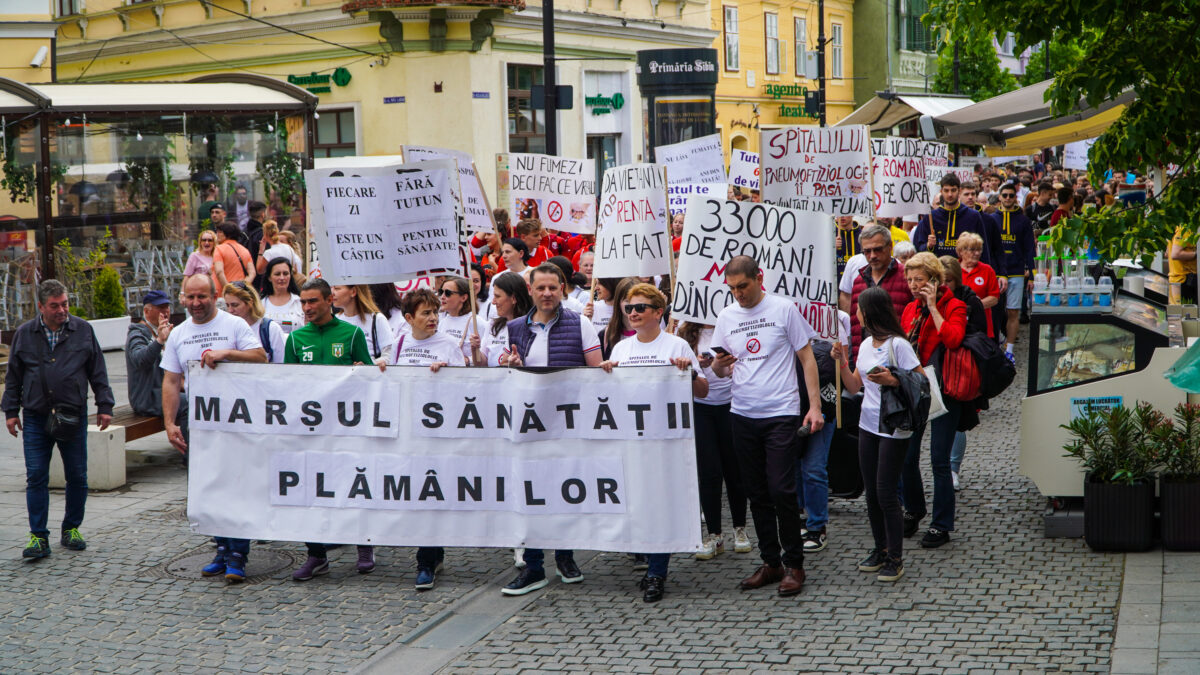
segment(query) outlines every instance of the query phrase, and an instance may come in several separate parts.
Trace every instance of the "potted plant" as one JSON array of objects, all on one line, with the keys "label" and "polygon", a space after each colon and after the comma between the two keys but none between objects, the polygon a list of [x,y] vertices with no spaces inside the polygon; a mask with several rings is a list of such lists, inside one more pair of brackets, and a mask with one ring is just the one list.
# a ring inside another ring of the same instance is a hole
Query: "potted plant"
[{"label": "potted plant", "polygon": [[1140,403],[1133,409],[1120,406],[1105,410],[1092,410],[1063,426],[1070,434],[1071,440],[1065,448],[1067,455],[1081,461],[1086,471],[1084,490],[1084,535],[1086,543],[1094,550],[1111,551],[1141,551],[1151,547],[1154,535],[1154,468],[1158,462],[1157,452],[1163,437],[1171,427],[1171,421],[1147,403]]},{"label": "potted plant", "polygon": [[56,269],[58,279],[66,285],[74,301],[70,308],[72,313],[89,321],[102,350],[120,349],[124,346],[130,318],[126,310],[118,271],[105,263],[111,242],[111,232],[107,231],[95,248],[83,255],[76,255],[67,239],[61,240],[56,248]]},{"label": "potted plant", "polygon": [[1169,550],[1200,551],[1200,519],[1196,518],[1200,511],[1200,406],[1182,403],[1175,408],[1175,423],[1170,438],[1161,446],[1160,501],[1160,524],[1163,547]]},{"label": "potted plant", "polygon": [[93,315],[89,320],[102,350],[122,349],[126,340],[130,320],[123,297],[119,274],[112,266],[104,265],[96,273],[93,287]]}]

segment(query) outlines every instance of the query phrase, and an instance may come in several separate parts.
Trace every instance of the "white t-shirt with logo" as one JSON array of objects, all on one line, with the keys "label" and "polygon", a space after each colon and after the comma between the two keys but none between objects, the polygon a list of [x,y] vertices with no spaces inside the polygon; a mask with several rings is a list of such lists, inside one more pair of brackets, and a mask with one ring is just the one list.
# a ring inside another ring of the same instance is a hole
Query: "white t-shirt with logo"
[{"label": "white t-shirt with logo", "polygon": [[244,320],[221,310],[217,310],[214,318],[203,324],[197,324],[191,318],[172,329],[162,352],[161,363],[162,370],[185,375],[188,362],[201,359],[203,353],[210,350],[249,350],[263,348],[258,336]]},{"label": "white t-shirt with logo", "polygon": [[394,365],[405,366],[427,366],[437,362],[442,362],[452,366],[466,366],[466,361],[456,341],[448,335],[439,332],[424,340],[416,340],[411,333],[404,336],[402,342],[398,343],[398,354]]},{"label": "white t-shirt with logo", "polygon": [[608,360],[616,362],[618,366],[654,366],[671,365],[672,360],[680,357],[690,359],[694,371],[701,372],[697,358],[686,341],[661,330],[657,337],[652,342],[642,342],[636,335],[623,340],[614,347]]},{"label": "white t-shirt with logo", "polygon": [[[445,312],[439,312],[439,319],[437,332],[442,333],[453,339],[456,345],[461,344],[461,350],[465,358],[470,360],[471,354],[470,335],[474,335],[477,329],[481,329],[486,325],[483,317],[475,314],[475,328],[472,328],[472,315],[468,312],[456,317],[452,316]],[[464,340],[464,333],[467,337]],[[481,338],[481,347],[483,340]]]},{"label": "white t-shirt with logo", "polygon": [[500,357],[504,354],[510,351],[511,343],[509,342],[507,324],[502,326],[495,335],[492,334],[491,323],[489,322],[482,340],[481,347],[481,351],[486,355],[488,367],[500,367]]},{"label": "white t-shirt with logo", "polygon": [[[874,341],[867,337],[860,346],[856,363],[856,370],[862,378],[864,394],[861,410],[859,428],[877,436],[904,439],[912,435],[911,431],[898,432],[890,435],[879,431],[879,417],[881,402],[881,387],[868,379],[867,373],[877,365],[894,367],[910,370],[922,366],[910,343],[900,338],[889,338],[882,346],[874,347]],[[888,346],[889,341],[895,356],[895,363],[891,363]]]},{"label": "white t-shirt with logo", "polygon": [[802,415],[794,353],[807,346],[816,334],[791,301],[767,293],[758,304],[750,308],[744,308],[734,302],[719,313],[712,344],[721,346],[738,359],[733,366],[732,413],[755,419]]},{"label": "white t-shirt with logo", "polygon": [[263,299],[264,316],[279,324],[285,334],[304,326],[306,322],[299,296],[291,293],[289,302],[281,306],[273,303],[269,297]]}]

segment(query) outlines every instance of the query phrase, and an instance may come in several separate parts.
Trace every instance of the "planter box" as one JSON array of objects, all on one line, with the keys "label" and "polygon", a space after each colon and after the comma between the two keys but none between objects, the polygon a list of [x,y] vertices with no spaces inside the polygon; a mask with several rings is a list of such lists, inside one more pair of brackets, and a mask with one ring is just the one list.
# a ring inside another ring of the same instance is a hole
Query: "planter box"
[{"label": "planter box", "polygon": [[1152,546],[1154,538],[1154,483],[1150,481],[1133,485],[1122,485],[1092,482],[1089,477],[1084,484],[1084,538],[1089,547],[1098,551],[1144,551]]},{"label": "planter box", "polygon": [[1180,551],[1200,551],[1200,483],[1172,482],[1164,478],[1160,483],[1160,492],[1161,534],[1164,549]]},{"label": "planter box", "polygon": [[125,344],[129,325],[131,320],[129,316],[115,318],[90,320],[89,322],[103,351],[123,349]]}]

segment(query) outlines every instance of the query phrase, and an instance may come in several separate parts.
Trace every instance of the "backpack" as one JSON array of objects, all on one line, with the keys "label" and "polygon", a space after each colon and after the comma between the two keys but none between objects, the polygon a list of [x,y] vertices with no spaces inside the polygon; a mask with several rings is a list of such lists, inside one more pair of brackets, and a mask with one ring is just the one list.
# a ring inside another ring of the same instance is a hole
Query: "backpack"
[{"label": "backpack", "polygon": [[1016,366],[1008,360],[1003,351],[996,342],[985,335],[975,333],[965,336],[961,347],[969,350],[973,355],[981,373],[980,396],[985,399],[990,399],[997,396],[1007,389],[1016,378]]},{"label": "backpack", "polygon": [[[835,363],[831,355],[832,342],[821,338],[813,338],[810,344],[817,367],[819,390],[821,398],[822,412],[827,416],[835,413],[836,398],[840,393],[836,390]],[[807,388],[805,384],[803,370],[800,360],[796,358],[796,368],[799,390],[803,405],[806,409],[808,405]]]},{"label": "backpack", "polygon": [[980,396],[981,388],[981,374],[973,352],[969,349],[960,345],[959,347],[945,350],[942,357],[942,368],[940,373],[942,381],[942,390],[945,395],[958,401],[973,401]]},{"label": "backpack", "polygon": [[263,317],[260,322],[259,333],[260,340],[265,350],[268,357],[268,363],[273,362],[274,351],[270,339],[270,326],[272,322],[270,319]]}]

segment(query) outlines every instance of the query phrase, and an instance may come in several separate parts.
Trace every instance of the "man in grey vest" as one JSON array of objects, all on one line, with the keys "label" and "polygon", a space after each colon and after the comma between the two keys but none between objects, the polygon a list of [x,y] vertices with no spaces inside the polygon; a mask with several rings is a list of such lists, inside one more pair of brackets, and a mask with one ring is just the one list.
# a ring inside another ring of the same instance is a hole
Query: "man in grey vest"
[{"label": "man in grey vest", "polygon": [[[528,315],[516,318],[507,324],[511,350],[500,358],[500,364],[511,367],[564,367],[579,366],[598,367],[602,360],[598,334],[589,319],[562,306],[566,281],[561,268],[549,263],[535,267],[530,276],[530,287],[535,306]],[[526,566],[515,580],[502,589],[504,595],[522,595],[545,587],[548,583],[544,570],[544,552],[540,549],[526,549],[524,555]],[[583,576],[574,560],[572,550],[559,550],[554,554],[559,576],[565,584],[583,582]]]}]

